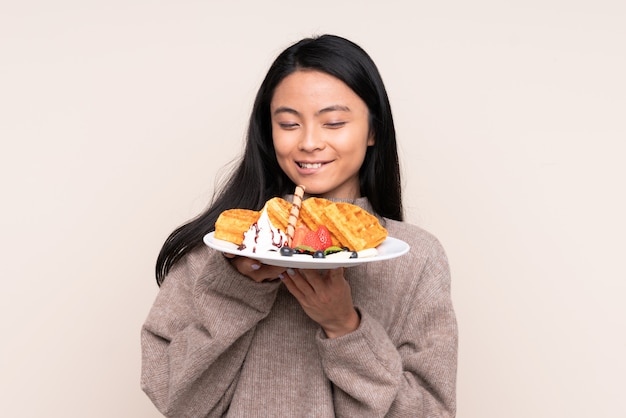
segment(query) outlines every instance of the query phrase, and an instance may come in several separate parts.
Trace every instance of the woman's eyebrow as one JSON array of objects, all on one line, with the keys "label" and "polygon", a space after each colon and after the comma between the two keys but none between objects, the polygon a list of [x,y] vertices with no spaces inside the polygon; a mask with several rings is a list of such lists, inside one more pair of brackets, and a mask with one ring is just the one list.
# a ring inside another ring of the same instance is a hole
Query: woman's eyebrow
[{"label": "woman's eyebrow", "polygon": [[276,108],[273,113],[275,115],[277,115],[281,113],[287,113],[295,115],[299,115],[299,112],[294,109],[285,106],[281,106],[281,107]]},{"label": "woman's eyebrow", "polygon": [[[350,108],[346,106],[342,105],[332,105],[319,110],[315,114],[318,115],[331,112],[338,111],[350,112]],[[280,106],[274,110],[273,115],[277,115],[281,113],[285,113],[292,114],[298,116],[301,114],[298,111],[292,108],[285,106]]]},{"label": "woman's eyebrow", "polygon": [[315,113],[318,115],[324,113],[338,111],[350,112],[350,108],[346,106],[342,105],[333,105],[322,109]]}]

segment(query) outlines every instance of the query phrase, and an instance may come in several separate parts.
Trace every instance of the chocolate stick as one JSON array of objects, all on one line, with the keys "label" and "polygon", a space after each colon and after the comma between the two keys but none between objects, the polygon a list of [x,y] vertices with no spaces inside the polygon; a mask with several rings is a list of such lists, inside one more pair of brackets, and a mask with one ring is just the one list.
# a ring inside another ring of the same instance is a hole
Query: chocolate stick
[{"label": "chocolate stick", "polygon": [[287,234],[287,246],[291,247],[293,243],[293,239],[295,231],[296,224],[298,219],[304,193],[305,186],[301,185],[298,185],[295,190],[294,194],[293,203],[290,213],[288,223],[286,234]]}]

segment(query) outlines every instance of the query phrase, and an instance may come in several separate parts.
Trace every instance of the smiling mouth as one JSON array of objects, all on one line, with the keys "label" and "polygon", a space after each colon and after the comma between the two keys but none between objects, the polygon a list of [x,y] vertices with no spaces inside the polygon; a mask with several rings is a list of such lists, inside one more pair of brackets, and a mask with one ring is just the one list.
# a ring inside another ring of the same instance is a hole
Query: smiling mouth
[{"label": "smiling mouth", "polygon": [[311,163],[297,162],[297,164],[300,168],[311,169],[319,168],[324,164],[322,163]]}]

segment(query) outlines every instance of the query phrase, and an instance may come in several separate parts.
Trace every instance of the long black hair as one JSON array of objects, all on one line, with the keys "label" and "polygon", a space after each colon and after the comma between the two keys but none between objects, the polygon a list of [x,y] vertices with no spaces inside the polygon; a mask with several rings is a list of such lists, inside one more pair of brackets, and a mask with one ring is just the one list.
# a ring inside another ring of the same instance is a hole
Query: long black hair
[{"label": "long black hair", "polygon": [[249,123],[245,149],[236,167],[214,196],[211,204],[204,213],[173,231],[164,244],[157,259],[156,268],[156,278],[159,286],[172,266],[182,257],[201,243],[205,234],[214,230],[216,220],[222,211],[233,208],[260,210],[268,199],[292,193],[295,186],[281,169],[276,158],[272,137],[270,105],[276,87],[287,76],[299,70],[316,70],[336,77],[352,89],[368,105],[370,128],[374,135],[375,144],[368,147],[359,175],[361,196],[367,197],[375,212],[380,216],[397,220],[403,220],[400,171],[394,124],[387,93],[377,67],[367,53],[360,47],[347,39],[332,35],[324,35],[317,37],[303,39],[284,50],[272,64],[256,96]]}]

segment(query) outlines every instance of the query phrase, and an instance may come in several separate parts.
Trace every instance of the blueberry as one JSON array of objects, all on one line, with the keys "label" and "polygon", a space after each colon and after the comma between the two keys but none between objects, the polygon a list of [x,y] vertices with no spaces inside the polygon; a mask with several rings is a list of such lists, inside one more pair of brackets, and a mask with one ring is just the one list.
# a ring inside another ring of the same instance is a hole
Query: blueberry
[{"label": "blueberry", "polygon": [[283,256],[293,256],[294,252],[295,251],[291,248],[287,246],[283,246],[280,250],[280,254]]},{"label": "blueberry", "polygon": [[351,260],[353,258],[358,258],[358,253],[356,251],[352,251],[351,255],[350,256]]},{"label": "blueberry", "polygon": [[325,258],[325,256],[324,251],[320,250],[318,250],[313,253],[313,258]]}]

